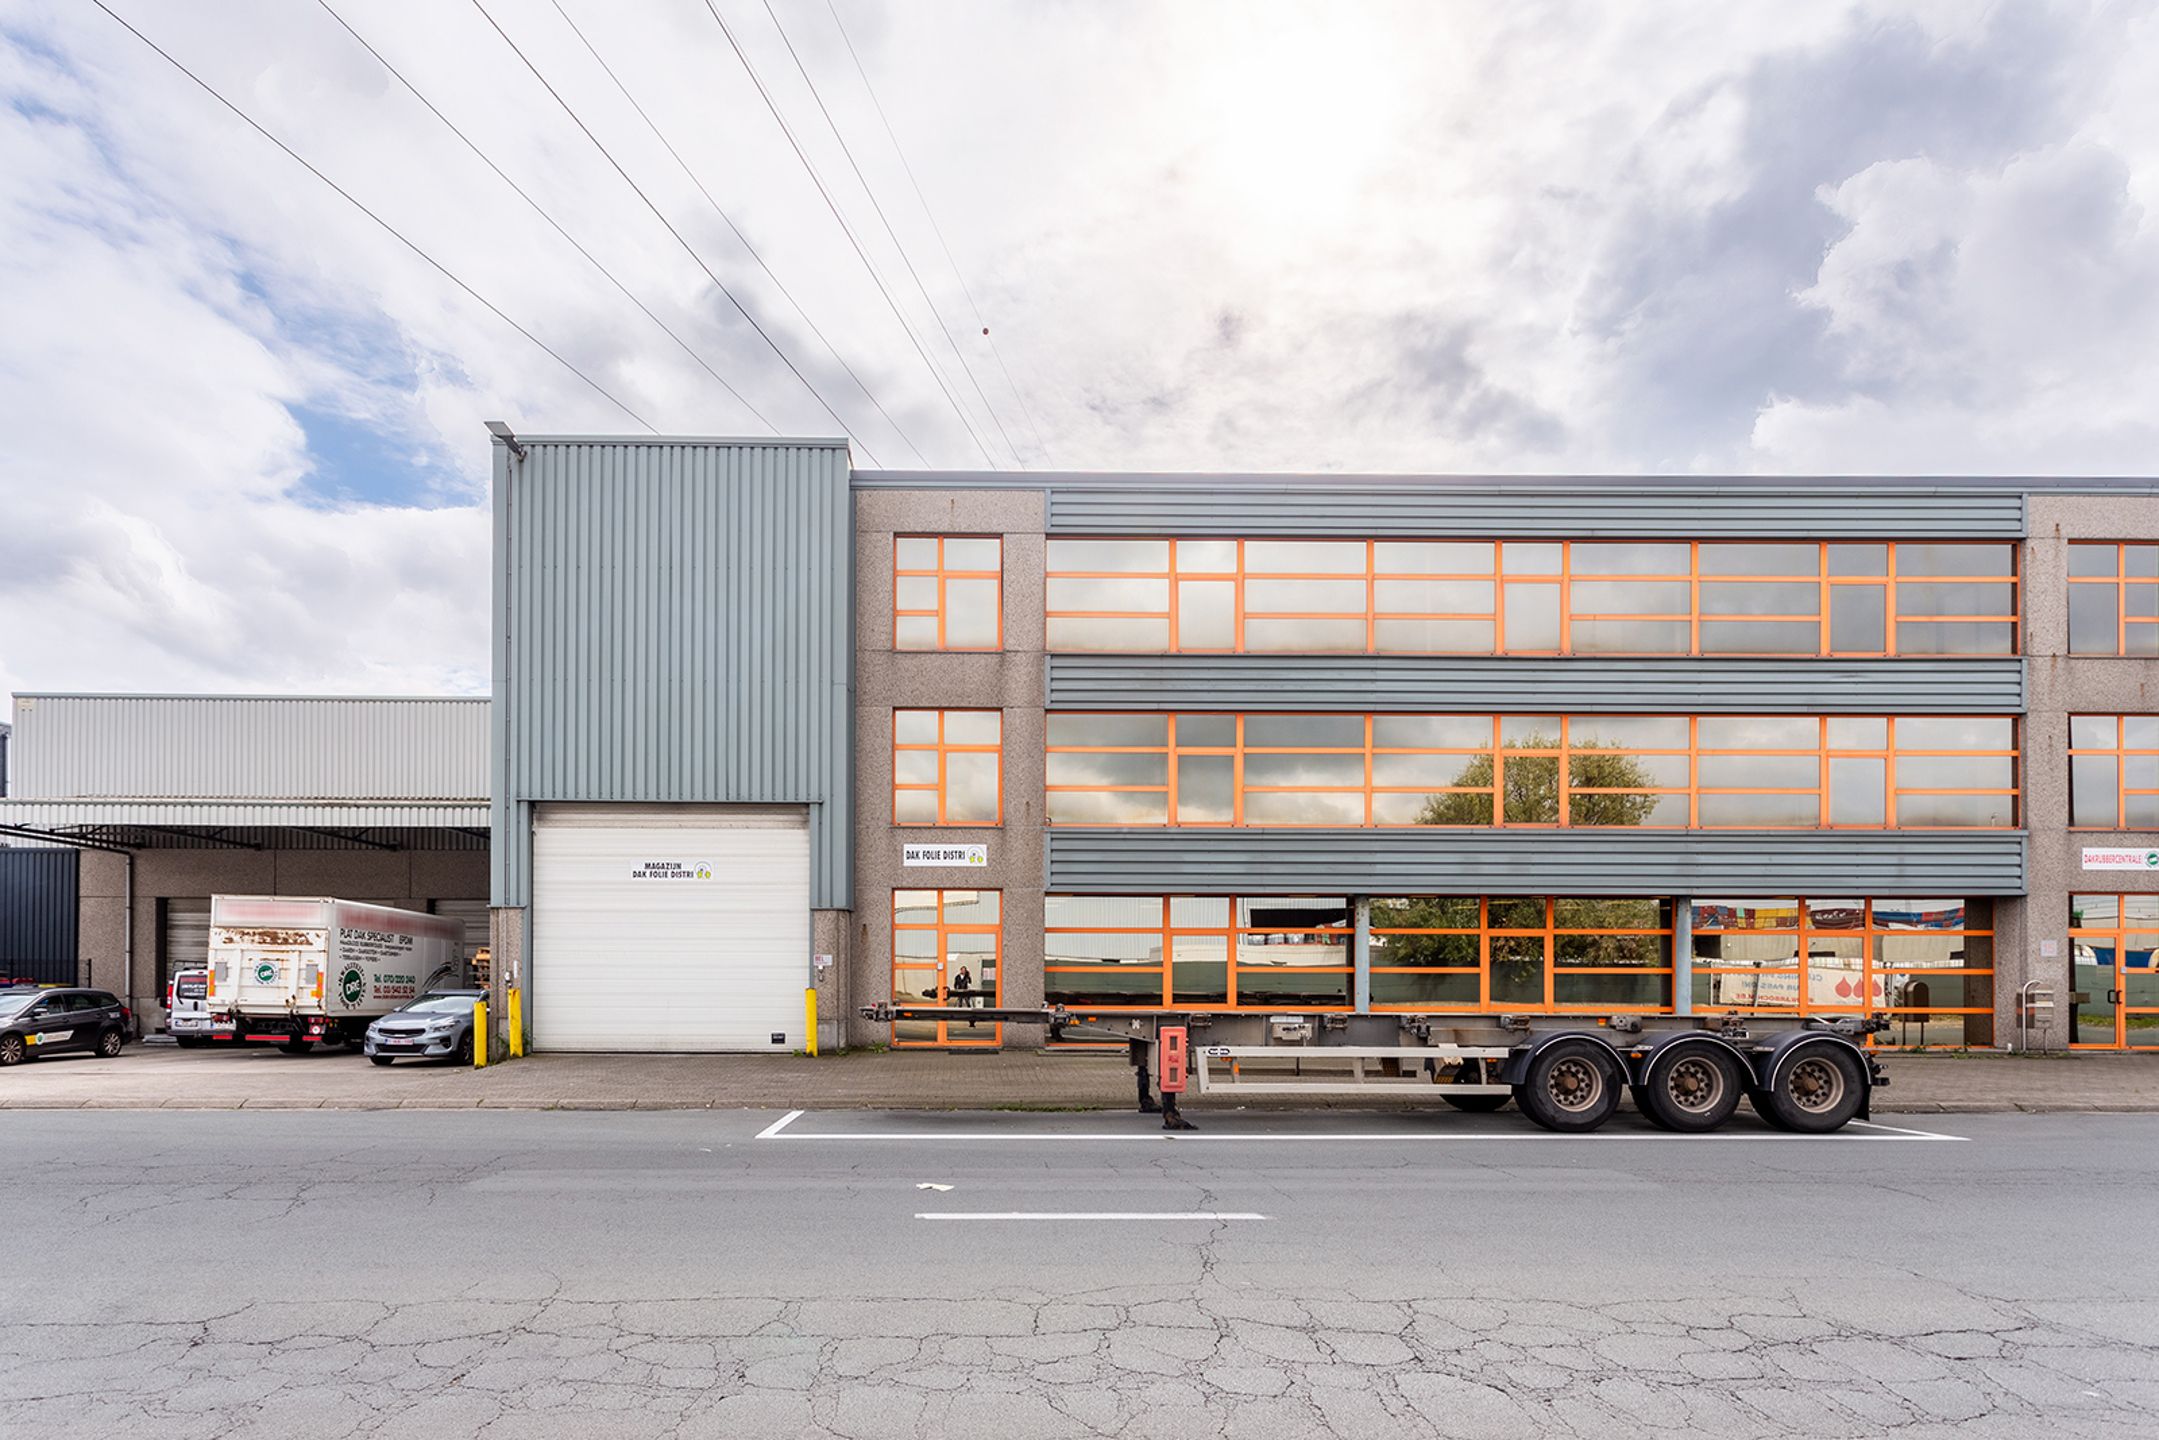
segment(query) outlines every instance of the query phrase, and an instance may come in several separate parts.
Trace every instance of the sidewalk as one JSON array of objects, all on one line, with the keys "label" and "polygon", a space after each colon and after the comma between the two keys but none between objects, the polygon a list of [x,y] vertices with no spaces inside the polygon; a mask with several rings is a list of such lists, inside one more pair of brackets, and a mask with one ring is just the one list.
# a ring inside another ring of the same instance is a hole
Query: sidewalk
[{"label": "sidewalk", "polygon": [[[1132,1073],[1121,1056],[1016,1052],[970,1054],[857,1052],[814,1060],[789,1056],[545,1055],[474,1069],[407,1062],[383,1069],[344,1052],[290,1057],[270,1048],[212,1053],[144,1044],[114,1059],[55,1057],[0,1072],[0,1109],[105,1108],[134,1109],[447,1109],[482,1108],[622,1110],[695,1108],[1092,1109],[1129,1107],[1134,1097]],[[1876,1095],[1876,1113],[2159,1111],[2159,1055],[2082,1054],[2071,1057],[1892,1055],[1884,1058],[1892,1083]],[[1356,1108],[1419,1102],[1378,1096],[1277,1102],[1281,1106]],[[1260,1101],[1192,1097],[1194,1109]]]}]

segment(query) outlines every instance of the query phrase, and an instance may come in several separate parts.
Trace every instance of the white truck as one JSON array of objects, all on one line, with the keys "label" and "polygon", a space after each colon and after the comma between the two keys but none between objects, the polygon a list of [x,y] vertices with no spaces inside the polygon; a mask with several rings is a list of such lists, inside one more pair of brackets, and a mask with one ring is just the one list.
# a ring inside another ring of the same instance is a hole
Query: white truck
[{"label": "white truck", "polygon": [[216,896],[212,898],[206,1005],[214,1018],[230,1020],[239,1038],[279,1042],[288,1053],[303,1054],[317,1043],[361,1045],[368,1022],[436,988],[458,986],[466,982],[462,925],[453,918],[327,898]]}]

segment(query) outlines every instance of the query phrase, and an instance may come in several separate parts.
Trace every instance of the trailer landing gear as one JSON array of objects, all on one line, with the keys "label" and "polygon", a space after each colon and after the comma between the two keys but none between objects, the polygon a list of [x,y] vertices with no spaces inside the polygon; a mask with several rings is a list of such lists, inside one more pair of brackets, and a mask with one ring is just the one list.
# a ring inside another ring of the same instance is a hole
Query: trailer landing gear
[{"label": "trailer landing gear", "polygon": [[1135,1075],[1139,1114],[1162,1114],[1164,1130],[1196,1131],[1198,1127],[1184,1117],[1178,1107],[1176,1093],[1163,1092],[1158,1103],[1153,1090],[1149,1052],[1151,1043],[1143,1040],[1132,1040],[1128,1046]]}]

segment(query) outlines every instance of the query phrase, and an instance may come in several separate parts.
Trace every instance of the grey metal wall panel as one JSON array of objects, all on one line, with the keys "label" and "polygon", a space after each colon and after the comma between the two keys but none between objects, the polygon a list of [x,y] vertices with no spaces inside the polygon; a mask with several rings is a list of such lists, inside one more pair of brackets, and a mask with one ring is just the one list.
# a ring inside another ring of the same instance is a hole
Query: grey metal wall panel
[{"label": "grey metal wall panel", "polygon": [[78,977],[78,853],[70,848],[0,848],[0,977],[63,984],[75,984]]},{"label": "grey metal wall panel", "polygon": [[831,442],[659,441],[527,442],[520,461],[497,442],[495,904],[520,906],[529,900],[531,801],[765,802],[810,804],[813,903],[821,909],[848,906],[853,554],[847,452]]},{"label": "grey metal wall panel", "polygon": [[2021,713],[2026,706],[2025,665],[2020,657],[1953,659],[1558,658],[1479,656],[1102,655],[1061,653],[1046,656],[1045,697],[1050,708],[1434,711],[1568,710],[1573,713]]},{"label": "grey metal wall panel", "polygon": [[487,698],[339,698],[23,695],[16,696],[12,799],[482,800],[488,792],[488,704]]},{"label": "grey metal wall panel", "polygon": [[2025,837],[2022,831],[1643,831],[1444,829],[1279,829],[1230,831],[1080,828],[1049,831],[1045,842],[1047,887],[1054,892],[1137,893],[1193,892],[1367,894],[1682,894],[2015,895],[2025,892]]},{"label": "grey metal wall panel", "polygon": [[1083,479],[1048,490],[1048,529],[1051,534],[1309,536],[1611,537],[2020,538],[2025,530],[2024,495],[2014,489],[1885,483],[1862,486],[1788,483],[1774,488],[1726,483],[1571,484],[1564,480],[1431,479],[1422,484],[1360,487],[1357,483],[1284,485],[1281,477],[1252,477],[1247,485],[1225,476],[1207,486],[1140,488],[1090,486]]}]

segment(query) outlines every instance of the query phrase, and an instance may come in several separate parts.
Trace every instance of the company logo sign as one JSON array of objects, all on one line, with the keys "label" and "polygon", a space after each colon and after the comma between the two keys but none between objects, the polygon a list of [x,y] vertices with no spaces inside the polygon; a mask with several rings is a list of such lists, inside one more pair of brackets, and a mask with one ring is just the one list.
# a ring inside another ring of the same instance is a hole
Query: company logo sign
[{"label": "company logo sign", "polygon": [[2086,870],[2159,870],[2159,849],[2144,849],[2085,847],[2082,851],[2082,868]]},{"label": "company logo sign", "polygon": [[365,997],[366,987],[364,970],[356,964],[347,964],[338,977],[338,992],[343,1002],[348,1006],[357,1006]]},{"label": "company logo sign", "polygon": [[954,845],[919,844],[903,844],[903,867],[929,866],[975,868],[988,866],[988,848],[986,844]]},{"label": "company logo sign", "polygon": [[254,979],[261,984],[273,984],[277,978],[277,970],[274,963],[266,961],[257,964],[254,971]]},{"label": "company logo sign", "polygon": [[665,860],[649,860],[632,864],[628,879],[635,881],[712,881],[715,877],[715,872],[708,862],[688,862]]}]

